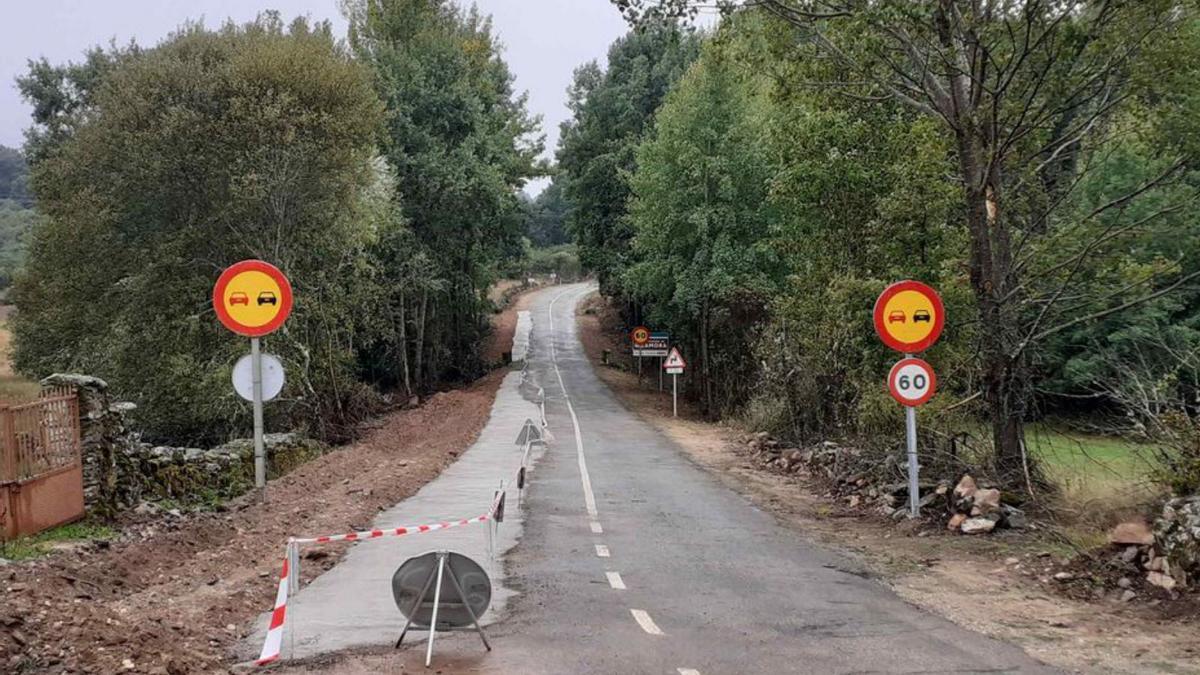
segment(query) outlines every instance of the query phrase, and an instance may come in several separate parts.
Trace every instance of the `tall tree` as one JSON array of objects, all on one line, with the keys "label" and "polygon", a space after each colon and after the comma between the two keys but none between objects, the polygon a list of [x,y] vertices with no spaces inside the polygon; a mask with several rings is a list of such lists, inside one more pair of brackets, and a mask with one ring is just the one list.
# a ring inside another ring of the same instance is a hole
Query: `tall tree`
[{"label": "tall tree", "polygon": [[[978,333],[984,399],[989,407],[998,473],[1009,481],[1031,478],[1023,428],[1031,398],[1030,353],[1054,334],[1167,294],[1198,275],[1200,271],[1161,274],[1140,285],[1143,292],[1113,305],[1109,294],[1081,291],[1081,271],[1099,248],[1159,222],[1162,210],[1133,221],[1126,207],[1176,180],[1195,155],[1182,143],[1164,149],[1172,156],[1157,175],[1083,214],[1069,208],[1076,188],[1118,128],[1110,122],[1141,96],[1164,89],[1137,76],[1168,45],[1186,55],[1192,54],[1184,29],[1192,18],[1190,9],[1172,0],[1147,0],[1143,2],[1014,0],[944,0],[864,2],[857,0],[757,0],[745,3],[730,0],[718,3],[732,10],[744,4],[763,8],[797,27],[810,54],[833,61],[838,76],[824,81],[851,96],[890,99],[934,120],[952,137],[969,247],[968,269],[981,329]],[[694,12],[700,3],[693,0],[614,0],[628,15],[654,19]]]},{"label": "tall tree", "polygon": [[[332,439],[342,436],[371,402],[356,380],[355,345],[362,337],[371,288],[362,274],[365,248],[387,224],[374,217],[379,174],[373,161],[383,110],[371,87],[369,74],[339,48],[326,25],[312,27],[300,20],[287,27],[272,13],[251,24],[210,31],[192,24],[159,45],[122,59],[88,90],[85,110],[64,127],[56,115],[39,122],[29,137],[39,139],[32,184],[48,221],[34,230],[27,273],[16,285],[15,362],[20,371],[39,377],[57,370],[80,370],[107,378],[119,394],[139,404],[138,420],[148,437],[179,443],[219,441],[247,430],[248,412],[228,387],[228,372],[246,343],[219,326],[209,301],[213,280],[226,265],[251,256],[275,263],[290,276],[296,293],[296,307],[285,328],[265,339],[266,346],[285,360],[290,388],[270,411],[287,423]],[[50,109],[67,94],[23,82],[38,111]],[[63,82],[37,63],[29,77],[38,82]]]},{"label": "tall tree", "polygon": [[386,155],[396,172],[398,207],[413,233],[409,255],[424,256],[405,269],[423,268],[424,279],[396,298],[395,315],[403,314],[413,330],[405,330],[405,339],[412,339],[412,378],[424,387],[440,377],[471,378],[482,372],[479,344],[488,331],[486,291],[501,255],[519,246],[524,220],[518,192],[525,181],[543,171],[535,162],[542,141],[534,136],[538,121],[527,113],[525,97],[513,92],[513,77],[502,58],[489,21],[474,9],[463,10],[449,0],[348,0],[342,4],[350,25],[349,42],[356,56],[373,71],[376,90],[388,108]]},{"label": "tall tree", "polygon": [[603,293],[620,294],[621,275],[629,263],[630,241],[633,233],[626,219],[629,194],[628,177],[636,168],[636,149],[668,91],[698,54],[698,38],[673,23],[657,23],[636,29],[614,43],[609,52],[606,71],[593,62],[576,69],[574,82],[568,93],[573,118],[564,123],[557,159],[566,180],[565,194],[574,207],[568,222],[580,248],[580,258],[584,265],[597,273]]},{"label": "tall tree", "polygon": [[557,177],[528,205],[529,210],[527,230],[527,235],[531,243],[537,247],[549,247],[568,243],[572,240],[566,224],[571,207],[564,193],[562,180]]},{"label": "tall tree", "polygon": [[666,98],[657,115],[653,131],[638,150],[629,220],[634,227],[633,252],[636,262],[628,269],[624,287],[645,306],[655,325],[670,327],[684,346],[695,346],[700,398],[710,416],[745,396],[747,382],[739,376],[749,367],[749,337],[766,310],[782,276],[779,260],[767,243],[775,219],[766,195],[773,164],[767,159],[755,116],[761,113],[761,83],[752,72],[740,69],[722,40],[706,44],[703,54]]}]

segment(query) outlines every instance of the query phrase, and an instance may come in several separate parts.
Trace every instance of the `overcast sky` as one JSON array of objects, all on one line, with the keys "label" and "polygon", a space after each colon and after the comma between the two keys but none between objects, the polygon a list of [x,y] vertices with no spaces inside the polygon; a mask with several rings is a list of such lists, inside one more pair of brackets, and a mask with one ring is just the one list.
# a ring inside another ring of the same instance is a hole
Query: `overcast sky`
[{"label": "overcast sky", "polygon": [[[133,38],[141,45],[154,45],[188,19],[202,19],[211,27],[229,18],[247,22],[264,9],[277,9],[288,19],[298,14],[333,22],[338,35],[345,36],[345,22],[338,12],[338,0],[0,0],[0,145],[19,146],[23,140],[22,131],[30,124],[29,109],[16,90],[14,78],[25,71],[27,59],[44,56],[55,63],[78,59],[86,48],[115,39],[121,44]],[[516,77],[517,90],[528,91],[530,112],[542,115],[548,157],[552,155],[558,136],[558,124],[568,116],[565,93],[575,67],[594,58],[602,61],[609,44],[627,29],[609,0],[477,0],[476,5],[494,17],[494,25],[505,48],[504,56]]]}]

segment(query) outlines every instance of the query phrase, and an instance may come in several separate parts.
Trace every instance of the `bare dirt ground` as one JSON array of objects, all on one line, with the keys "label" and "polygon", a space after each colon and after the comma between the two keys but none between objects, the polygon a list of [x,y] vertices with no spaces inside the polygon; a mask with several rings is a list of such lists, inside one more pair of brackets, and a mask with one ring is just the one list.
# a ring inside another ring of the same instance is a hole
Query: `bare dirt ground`
[{"label": "bare dirt ground", "polygon": [[[39,560],[0,567],[0,672],[135,673],[224,672],[233,664],[232,653],[251,619],[272,606],[286,538],[364,529],[378,512],[414,494],[472,444],[487,421],[503,371],[496,371],[465,388],[436,394],[418,408],[391,413],[377,420],[359,441],[325,455],[268,484],[266,504],[253,494],[233,501],[217,512],[163,517],[132,516],[123,524],[121,538],[110,544],[84,544]],[[303,582],[331,567],[344,550],[332,547],[307,553]],[[496,343],[511,344],[518,301],[497,317]]]},{"label": "bare dirt ground", "polygon": [[[1108,595],[1090,602],[1066,597],[1052,576],[1069,552],[1048,536],[1007,532],[984,538],[948,534],[929,524],[892,522],[826,499],[821,485],[792,476],[770,473],[754,464],[738,440],[745,430],[703,421],[697,412],[681,400],[680,418],[672,419],[670,393],[659,393],[653,367],[640,386],[628,353],[628,338],[621,330],[615,312],[595,296],[581,305],[580,336],[599,375],[630,409],[677,441],[692,460],[796,530],[798,535],[857,557],[876,577],[908,601],[964,626],[1019,645],[1035,658],[1077,672],[1170,673],[1200,673],[1200,622],[1166,616],[1156,604],[1123,603]],[[600,366],[602,350],[609,350],[615,366]]]}]

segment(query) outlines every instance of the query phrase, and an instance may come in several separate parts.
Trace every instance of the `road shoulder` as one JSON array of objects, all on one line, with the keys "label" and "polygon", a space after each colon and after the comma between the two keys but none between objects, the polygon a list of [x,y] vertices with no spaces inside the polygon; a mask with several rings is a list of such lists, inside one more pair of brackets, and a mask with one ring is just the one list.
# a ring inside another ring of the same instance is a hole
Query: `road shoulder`
[{"label": "road shoulder", "polygon": [[[732,425],[704,422],[693,409],[681,402],[680,418],[672,419],[670,393],[658,393],[656,376],[642,380],[618,359],[627,338],[616,330],[614,312],[598,300],[581,303],[578,318],[580,338],[599,378],[608,385],[624,406],[671,438],[693,461],[801,536],[857,558],[871,574],[907,601],[965,627],[1017,645],[1037,659],[1070,670],[1132,672],[1200,672],[1194,625],[1161,620],[1133,607],[1105,601],[1079,603],[1051,590],[1052,578],[1025,575],[1063,550],[1052,543],[1018,535],[975,539],[899,525],[845,507],[825,497],[819,485],[794,476],[769,473],[752,462],[739,438],[745,431]],[[602,354],[607,350],[615,367],[602,365]]]},{"label": "road shoulder", "polygon": [[[269,483],[265,504],[252,493],[218,506],[214,511],[191,513],[169,512],[151,516],[128,515],[118,540],[100,545],[87,543],[37,560],[0,567],[0,670],[19,672],[49,668],[74,672],[219,672],[227,667],[260,613],[271,607],[287,537],[362,530],[386,509],[410,497],[438,476],[477,440],[488,421],[498,389],[509,371],[501,368],[462,388],[434,394],[417,407],[388,413],[371,423],[358,441],[334,450]],[[303,584],[335,566],[348,547],[344,544],[311,550],[301,565]],[[526,298],[517,297],[496,317],[493,341],[511,345],[518,312]]]}]

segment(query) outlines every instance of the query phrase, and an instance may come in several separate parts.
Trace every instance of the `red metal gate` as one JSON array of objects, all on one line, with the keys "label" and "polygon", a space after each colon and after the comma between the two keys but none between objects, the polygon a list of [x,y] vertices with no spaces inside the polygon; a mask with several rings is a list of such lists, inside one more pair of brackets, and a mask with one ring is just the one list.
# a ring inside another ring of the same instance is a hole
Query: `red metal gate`
[{"label": "red metal gate", "polygon": [[0,537],[7,539],[33,534],[51,527],[79,519],[84,515],[80,426],[78,397],[72,389],[47,390],[37,401],[17,405],[0,403]]}]

